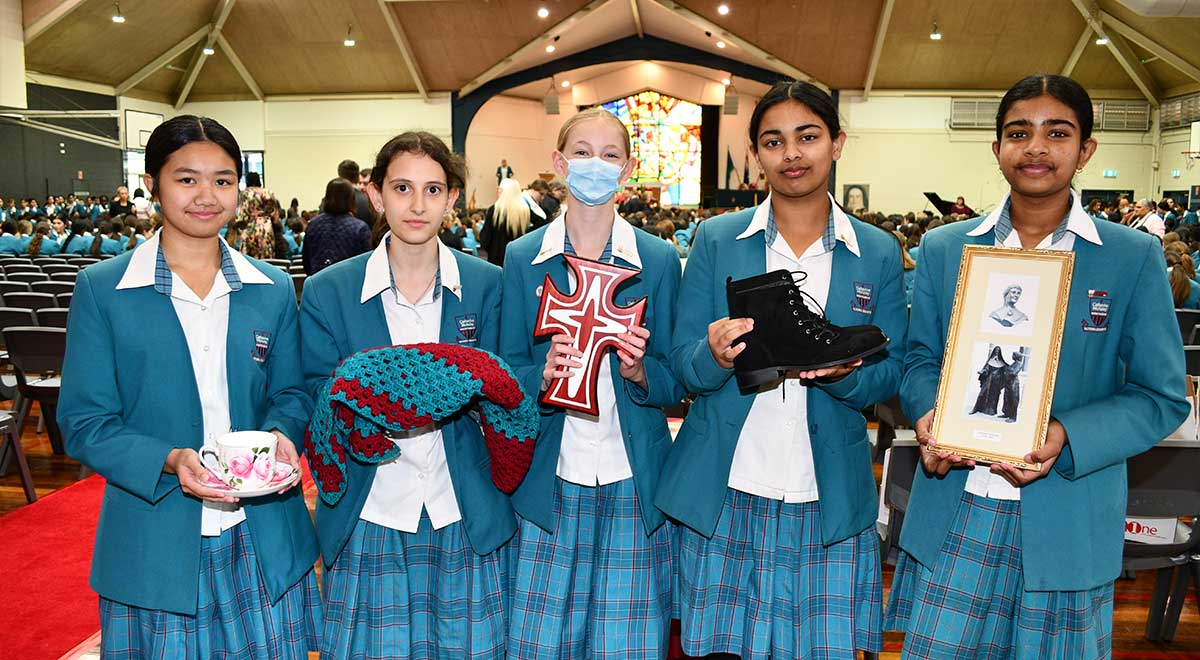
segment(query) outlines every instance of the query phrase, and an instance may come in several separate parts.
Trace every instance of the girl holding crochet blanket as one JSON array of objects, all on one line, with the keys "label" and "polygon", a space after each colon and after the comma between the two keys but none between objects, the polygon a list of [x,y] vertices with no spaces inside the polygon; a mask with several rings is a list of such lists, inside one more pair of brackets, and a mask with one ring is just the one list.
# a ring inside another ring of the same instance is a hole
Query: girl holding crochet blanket
[{"label": "girl holding crochet blanket", "polygon": [[601,365],[598,389],[599,416],[545,408],[532,466],[511,500],[521,521],[514,563],[508,658],[660,659],[666,656],[671,602],[671,530],[653,504],[658,474],[671,443],[663,408],[678,403],[684,392],[667,365],[676,294],[681,274],[679,258],[670,244],[634,228],[616,213],[614,195],[636,167],[626,127],[613,115],[599,108],[578,113],[563,124],[552,160],[554,171],[569,184],[565,215],[509,244],[505,256],[501,352],[529,393],[547,390],[552,380],[566,377],[581,366],[569,335],[534,339],[533,330],[545,278],[548,274],[559,291],[572,291],[564,253],[612,263],[642,271],[616,289],[614,302],[620,306],[648,295],[644,327],[632,327]]},{"label": "girl holding crochet blanket", "polygon": [[[390,436],[400,453],[387,461],[362,461],[342,456],[346,471],[335,497],[324,489],[316,511],[317,532],[325,564],[324,591],[327,615],[322,645],[322,658],[380,657],[454,659],[504,657],[506,565],[501,552],[517,527],[508,497],[493,485],[480,428],[468,415],[458,415],[445,422]],[[300,312],[303,367],[306,383],[316,397],[328,384],[330,375],[343,359],[364,349],[402,344],[442,342],[494,351],[498,342],[501,284],[500,268],[445,246],[437,239],[442,220],[464,187],[465,165],[440,139],[426,132],[407,132],[392,139],[379,151],[367,193],[387,232],[376,250],[326,268],[305,282]],[[315,473],[337,457],[324,456],[309,442],[309,458]],[[432,401],[399,402],[419,409],[441,403]],[[395,369],[395,377],[421,377],[412,369]]]}]

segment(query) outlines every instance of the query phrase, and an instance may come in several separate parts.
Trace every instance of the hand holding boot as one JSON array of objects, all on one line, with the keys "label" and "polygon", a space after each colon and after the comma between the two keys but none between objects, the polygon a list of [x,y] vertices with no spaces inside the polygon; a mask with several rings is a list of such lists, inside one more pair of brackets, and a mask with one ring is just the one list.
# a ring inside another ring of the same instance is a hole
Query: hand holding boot
[{"label": "hand holding boot", "polygon": [[707,337],[710,350],[716,362],[724,369],[732,369],[734,365],[734,360],[746,347],[745,342],[739,342],[736,346],[730,345],[739,337],[753,330],[754,320],[749,318],[735,318],[724,317],[709,324],[707,331]]},{"label": "hand holding boot", "polygon": [[962,467],[972,468],[976,465],[974,460],[966,458],[937,449],[936,440],[932,435],[933,410],[931,410],[916,421],[914,425],[917,440],[921,446],[921,455],[924,466],[928,472],[939,475],[945,475],[950,469]]}]

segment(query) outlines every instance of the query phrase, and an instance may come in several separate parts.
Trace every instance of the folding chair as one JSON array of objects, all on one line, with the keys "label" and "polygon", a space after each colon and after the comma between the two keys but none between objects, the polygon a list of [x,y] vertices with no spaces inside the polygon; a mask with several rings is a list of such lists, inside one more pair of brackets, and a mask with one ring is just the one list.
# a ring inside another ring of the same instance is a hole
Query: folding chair
[{"label": "folding chair", "polygon": [[63,293],[55,296],[59,307],[62,308],[69,308],[73,293]]},{"label": "folding chair", "polygon": [[12,263],[4,264],[4,271],[6,275],[9,275],[23,273],[31,273],[38,274],[42,273],[41,268],[29,262],[22,263]]},{"label": "folding chair", "polygon": [[51,281],[58,282],[66,282],[73,283],[77,281],[77,272],[57,272],[50,275]]},{"label": "folding chair", "polygon": [[64,273],[75,274],[79,271],[79,267],[76,265],[64,263],[47,264],[42,266],[42,271],[53,278],[53,274]]},{"label": "folding chair", "polygon": [[73,282],[48,281],[36,282],[31,284],[31,291],[35,293],[46,293],[56,295],[63,293],[72,293],[75,286]]},{"label": "folding chair", "polygon": [[23,400],[18,411],[17,424],[18,437],[22,434],[33,402],[38,401],[53,450],[57,454],[63,454],[64,450],[60,431],[56,419],[56,410],[66,343],[66,330],[61,328],[21,327],[3,329],[3,334],[17,381],[17,389]]},{"label": "folding chair", "polygon": [[35,310],[59,306],[56,298],[54,294],[44,293],[8,293],[3,296],[6,307],[12,307]]},{"label": "folding chair", "polygon": [[1175,312],[1180,330],[1182,340],[1190,340],[1192,330],[1196,325],[1200,324],[1200,310],[1182,309],[1176,309]]},{"label": "folding chair", "polygon": [[34,313],[39,327],[56,328],[66,329],[67,325],[67,318],[69,309],[64,308],[52,307],[38,310]]},{"label": "folding chair", "polygon": [[23,490],[28,504],[38,500],[32,477],[15,419],[12,415],[5,411],[0,413],[0,453],[0,457],[5,457],[12,454],[17,464]]},{"label": "folding chair", "polygon": [[920,447],[916,440],[896,438],[892,440],[891,452],[886,462],[887,466],[883,478],[883,502],[890,510],[885,536],[881,543],[881,561],[888,562],[892,550],[899,538],[905,513],[911,493],[916,470],[920,468]]},{"label": "folding chair", "polygon": [[30,272],[6,273],[6,281],[19,282],[29,284],[36,282],[49,281],[50,277],[40,271],[35,273]]},{"label": "folding chair", "polygon": [[0,284],[0,296],[4,296],[13,293],[27,293],[31,291],[30,285],[28,283],[18,282],[2,281]]},{"label": "folding chair", "polygon": [[67,261],[61,257],[42,257],[37,257],[31,259],[32,263],[40,267],[43,267],[47,265],[66,265]]}]

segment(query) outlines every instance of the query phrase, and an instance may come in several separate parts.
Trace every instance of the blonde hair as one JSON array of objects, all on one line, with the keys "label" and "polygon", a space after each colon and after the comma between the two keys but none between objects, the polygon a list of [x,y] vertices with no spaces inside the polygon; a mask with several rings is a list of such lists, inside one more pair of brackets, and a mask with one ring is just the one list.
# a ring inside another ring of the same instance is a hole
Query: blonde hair
[{"label": "blonde hair", "polygon": [[515,179],[508,178],[502,180],[499,187],[499,196],[494,206],[493,220],[497,228],[504,228],[507,234],[513,238],[523,235],[528,231],[530,224],[530,209],[522,196],[522,190],[519,183]]},{"label": "blonde hair", "polygon": [[613,114],[601,107],[597,106],[592,108],[579,112],[565,121],[560,128],[557,141],[557,149],[561,152],[566,146],[570,131],[577,125],[586,121],[594,119],[602,119],[610,121],[621,129],[624,139],[625,154],[627,158],[631,155],[632,149],[630,135],[628,129],[623,122]]}]

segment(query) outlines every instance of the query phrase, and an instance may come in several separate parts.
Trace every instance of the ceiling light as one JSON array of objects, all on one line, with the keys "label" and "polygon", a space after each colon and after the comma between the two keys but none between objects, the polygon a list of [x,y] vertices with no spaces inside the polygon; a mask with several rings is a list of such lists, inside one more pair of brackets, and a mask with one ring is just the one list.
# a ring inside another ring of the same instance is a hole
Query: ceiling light
[{"label": "ceiling light", "polygon": [[538,7],[537,14],[538,18],[544,19],[548,17],[550,13],[548,9],[544,6]]},{"label": "ceiling light", "polygon": [[552,44],[550,44],[545,47],[545,52],[549,53],[553,53],[556,49],[556,47]]},{"label": "ceiling light", "polygon": [[342,44],[346,47],[353,47],[356,45],[356,41],[352,37],[352,26],[348,25],[347,31],[347,35]]},{"label": "ceiling light", "polygon": [[561,82],[561,86],[565,88],[570,86],[570,82],[568,80],[564,80]]},{"label": "ceiling light", "polygon": [[717,9],[717,13],[723,16],[729,14],[730,10],[727,4],[720,4]]},{"label": "ceiling light", "polygon": [[717,41],[716,43],[716,47],[722,49],[726,47],[726,43],[723,41]]},{"label": "ceiling light", "polygon": [[932,40],[941,40],[942,36],[936,22],[934,22],[932,31],[928,37]]},{"label": "ceiling light", "polygon": [[1101,46],[1107,45],[1109,42],[1108,38],[1104,36],[1100,36],[1095,40],[1095,44]]},{"label": "ceiling light", "polygon": [[207,56],[210,56],[215,54],[215,50],[211,47],[207,46],[203,48],[203,54]]},{"label": "ceiling light", "polygon": [[727,86],[731,84],[731,82],[730,78],[722,78],[721,82],[722,82],[723,85]]},{"label": "ceiling light", "polygon": [[122,14],[118,3],[114,3],[114,13],[111,18],[112,22],[120,24],[125,22],[125,18]]}]

